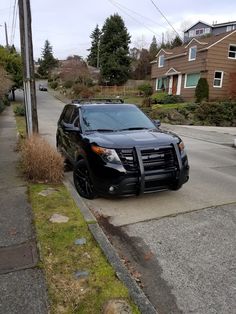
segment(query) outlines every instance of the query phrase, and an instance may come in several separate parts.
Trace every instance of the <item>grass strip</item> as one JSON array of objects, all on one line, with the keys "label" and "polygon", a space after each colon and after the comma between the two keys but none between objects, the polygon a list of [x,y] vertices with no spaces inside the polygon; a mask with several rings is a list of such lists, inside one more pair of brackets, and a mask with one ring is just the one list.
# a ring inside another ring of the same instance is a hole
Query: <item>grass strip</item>
[{"label": "grass strip", "polygon": [[[106,259],[97,243],[90,232],[87,225],[74,201],[67,190],[63,185],[28,184],[29,198],[33,211],[37,237],[41,260],[38,266],[44,269],[48,287],[50,307],[50,314],[57,314],[63,313],[70,314],[93,314],[102,313],[103,306],[109,299],[120,298],[125,299],[131,306],[133,314],[140,313],[136,306],[131,301],[128,290],[117,278],[115,272]],[[58,224],[49,222],[50,217],[55,213],[67,216],[70,220],[66,223]],[[25,125],[25,118],[21,116],[16,116],[17,129],[24,139],[26,130]],[[51,194],[45,197],[38,194],[43,190],[50,188],[50,187],[56,190]],[[78,271],[84,271],[88,272],[88,277],[78,279],[75,275]],[[76,245],[74,241],[85,237],[86,241],[85,245]]]},{"label": "grass strip", "polygon": [[[115,298],[121,298],[126,300],[131,306],[134,313],[139,313],[135,305],[131,302],[127,288],[117,279],[114,271],[107,261],[90,232],[87,225],[73,200],[67,190],[63,185],[56,186],[52,185],[34,184],[29,184],[29,197],[33,209],[37,234],[42,262],[43,267],[45,271],[49,292],[51,313],[101,313],[104,304],[109,300]],[[48,220],[55,213],[67,216],[70,220],[66,223],[52,223]],[[56,191],[45,197],[38,194],[41,191],[50,187]],[[77,271],[88,272],[88,276],[84,278],[78,279],[75,275]],[[74,240],[85,237],[86,241],[85,245],[75,245]]]}]

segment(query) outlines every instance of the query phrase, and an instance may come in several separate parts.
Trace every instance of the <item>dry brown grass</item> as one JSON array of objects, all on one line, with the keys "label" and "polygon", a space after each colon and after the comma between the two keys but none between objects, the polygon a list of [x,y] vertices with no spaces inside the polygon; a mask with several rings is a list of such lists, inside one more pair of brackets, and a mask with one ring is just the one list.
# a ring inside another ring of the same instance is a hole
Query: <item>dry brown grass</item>
[{"label": "dry brown grass", "polygon": [[22,146],[22,164],[24,173],[27,179],[33,182],[54,183],[59,183],[62,181],[64,172],[64,161],[61,155],[52,147],[51,147],[47,141],[38,135],[33,135],[25,140]]}]

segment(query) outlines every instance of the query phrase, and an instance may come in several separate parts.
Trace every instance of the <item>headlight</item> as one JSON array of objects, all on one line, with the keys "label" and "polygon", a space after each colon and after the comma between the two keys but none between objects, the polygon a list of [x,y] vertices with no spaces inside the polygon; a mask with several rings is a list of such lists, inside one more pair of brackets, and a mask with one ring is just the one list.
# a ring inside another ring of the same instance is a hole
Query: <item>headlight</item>
[{"label": "headlight", "polygon": [[120,159],[118,155],[114,149],[103,148],[103,147],[92,145],[92,151],[96,153],[98,155],[106,162],[114,163],[119,164],[121,163]]},{"label": "headlight", "polygon": [[183,142],[182,141],[178,144],[180,152],[183,152],[185,148],[185,146]]}]

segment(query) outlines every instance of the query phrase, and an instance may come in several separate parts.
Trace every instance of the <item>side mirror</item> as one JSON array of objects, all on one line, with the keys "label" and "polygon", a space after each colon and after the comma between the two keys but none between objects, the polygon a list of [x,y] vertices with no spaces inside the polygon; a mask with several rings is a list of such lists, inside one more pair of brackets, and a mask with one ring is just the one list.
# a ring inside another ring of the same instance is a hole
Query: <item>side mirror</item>
[{"label": "side mirror", "polygon": [[76,127],[72,126],[70,127],[65,127],[65,131],[68,132],[79,132],[80,134],[81,131],[79,127]]},{"label": "side mirror", "polygon": [[62,124],[62,128],[63,128],[65,132],[80,132],[80,128],[78,127],[76,127],[72,124],[68,124],[63,122]]},{"label": "side mirror", "polygon": [[161,121],[159,120],[153,120],[154,125],[158,128],[161,126]]}]

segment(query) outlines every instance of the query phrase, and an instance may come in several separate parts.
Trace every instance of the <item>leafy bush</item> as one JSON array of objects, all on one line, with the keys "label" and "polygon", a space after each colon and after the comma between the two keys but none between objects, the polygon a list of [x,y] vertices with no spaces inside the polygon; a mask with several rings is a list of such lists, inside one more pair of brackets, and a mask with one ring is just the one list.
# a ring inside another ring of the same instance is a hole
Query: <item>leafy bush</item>
[{"label": "leafy bush", "polygon": [[171,104],[180,103],[184,102],[183,98],[181,96],[177,95],[166,95],[166,96],[163,101],[163,104]]},{"label": "leafy bush", "polygon": [[186,118],[185,116],[185,112],[179,112],[179,110],[178,109],[168,108],[158,108],[152,113],[151,117],[154,119],[158,119],[165,123],[180,124],[187,124]]},{"label": "leafy bush", "polygon": [[94,96],[95,94],[95,93],[94,89],[90,88],[87,87],[81,84],[77,84],[73,86],[74,97],[75,96],[76,97],[89,98]]},{"label": "leafy bush", "polygon": [[143,84],[138,86],[138,90],[143,93],[145,97],[151,96],[153,91],[151,84],[147,83]]},{"label": "leafy bush", "polygon": [[152,103],[155,104],[163,104],[163,102],[165,98],[168,94],[164,92],[158,92],[154,93],[151,97]]},{"label": "leafy bush", "polygon": [[10,102],[7,95],[4,95],[0,100],[0,112],[2,112],[5,108],[5,107],[10,105]]},{"label": "leafy bush", "polygon": [[0,100],[0,112],[2,112],[5,108],[6,107],[1,99]]},{"label": "leafy bush", "polygon": [[195,111],[195,115],[201,124],[205,125],[226,126],[235,126],[236,124],[236,103],[234,102],[229,102],[225,101],[227,102],[204,102],[198,105],[198,106]]},{"label": "leafy bush", "polygon": [[22,103],[21,105],[19,105],[14,108],[14,112],[16,116],[25,116],[25,107]]},{"label": "leafy bush", "polygon": [[63,87],[65,87],[67,89],[72,88],[72,87],[74,83],[74,82],[70,80],[68,80],[63,83]]},{"label": "leafy bush", "polygon": [[184,102],[183,98],[181,96],[177,95],[170,95],[164,92],[159,92],[152,95],[151,100],[152,98],[152,103],[157,104],[171,104],[180,103]]},{"label": "leafy bush", "polygon": [[51,83],[50,81],[50,86],[52,89],[56,89],[58,86],[58,82],[56,81],[52,81]]},{"label": "leafy bush", "polygon": [[3,102],[5,106],[10,106],[10,102],[8,96],[9,95],[5,95],[3,98]]},{"label": "leafy bush", "polygon": [[77,97],[80,97],[80,94],[84,88],[85,87],[81,84],[78,83],[74,85],[73,88],[74,95]]},{"label": "leafy bush", "polygon": [[94,92],[92,89],[88,88],[85,87],[81,92],[80,95],[82,98],[88,98],[93,97],[95,93]]},{"label": "leafy bush", "polygon": [[196,87],[195,92],[196,101],[199,103],[203,101],[204,100],[208,100],[209,96],[209,86],[206,78],[200,78]]},{"label": "leafy bush", "polygon": [[21,157],[23,169],[26,178],[34,182],[57,183],[61,182],[63,178],[64,165],[64,161],[62,157],[55,149],[50,146],[46,140],[37,135],[34,135],[26,139],[22,147],[22,159]]}]

